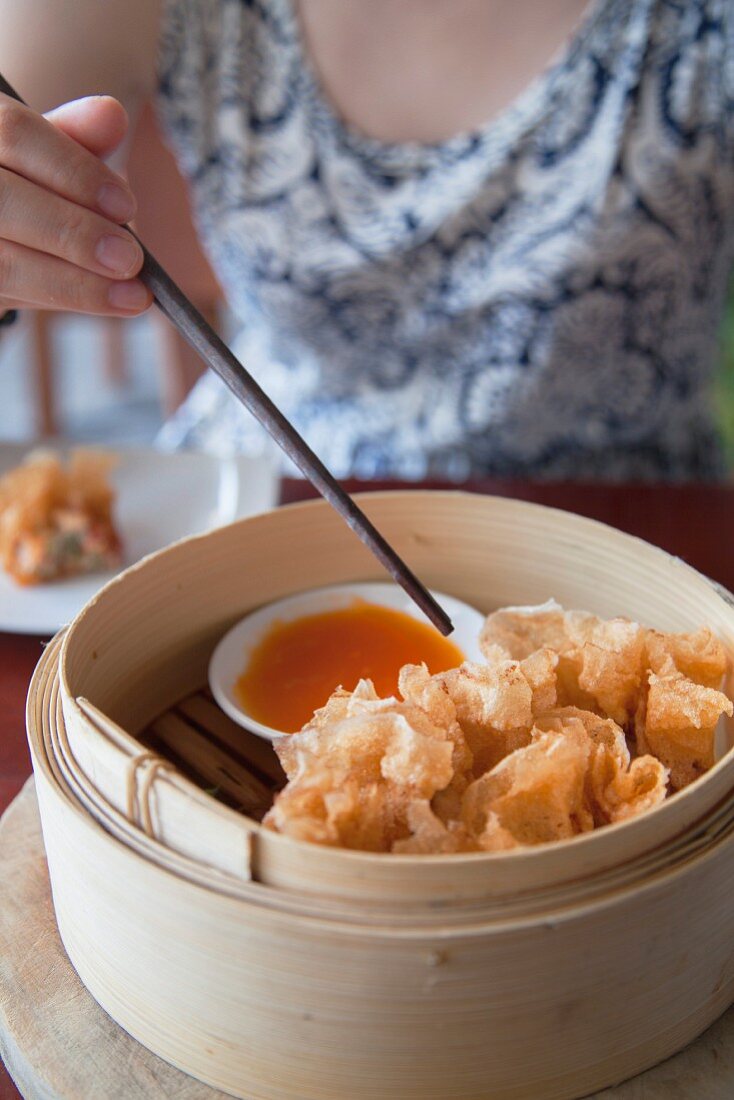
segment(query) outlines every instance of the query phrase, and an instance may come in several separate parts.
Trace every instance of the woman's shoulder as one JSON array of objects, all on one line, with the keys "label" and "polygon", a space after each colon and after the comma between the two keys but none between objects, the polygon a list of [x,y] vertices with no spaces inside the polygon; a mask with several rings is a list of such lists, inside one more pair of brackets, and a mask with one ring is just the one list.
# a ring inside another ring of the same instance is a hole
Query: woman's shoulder
[{"label": "woman's shoulder", "polygon": [[[650,30],[650,44],[653,57],[658,61],[667,60],[673,62],[677,55],[694,56],[701,64],[714,63],[728,58],[731,63],[734,53],[734,3],[730,0],[656,0],[653,6]],[[715,71],[711,66],[710,71],[713,76]]]},{"label": "woman's shoulder", "polygon": [[261,91],[264,85],[276,83],[283,70],[283,58],[292,58],[298,35],[296,15],[290,0],[177,0],[163,0],[158,57],[158,74],[163,98],[211,95],[215,93],[221,98],[236,98],[243,104],[255,86]]},{"label": "woman's shoulder", "polygon": [[656,79],[658,109],[667,129],[683,145],[694,144],[704,133],[717,133],[726,138],[729,145],[734,141],[734,0],[656,0],[649,33],[648,64]]},{"label": "woman's shoulder", "polygon": [[262,119],[278,118],[283,99],[293,100],[293,80],[297,78],[298,30],[294,5],[286,0],[164,0],[158,52],[158,105],[160,118],[187,172],[195,171],[203,156],[214,155],[212,148],[221,142],[225,115],[237,132],[236,142],[241,145]]},{"label": "woman's shoulder", "polygon": [[204,50],[215,44],[221,49],[229,49],[245,35],[256,33],[270,34],[277,40],[285,34],[290,34],[297,18],[292,0],[240,0],[234,3],[230,0],[162,0],[161,37],[163,45],[175,42],[193,52]]}]

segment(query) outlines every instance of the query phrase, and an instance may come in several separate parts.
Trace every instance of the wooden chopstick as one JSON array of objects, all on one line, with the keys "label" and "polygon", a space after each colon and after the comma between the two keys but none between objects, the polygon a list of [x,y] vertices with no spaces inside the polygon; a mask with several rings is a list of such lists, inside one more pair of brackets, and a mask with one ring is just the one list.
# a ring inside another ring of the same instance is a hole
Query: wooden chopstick
[{"label": "wooden chopstick", "polygon": [[[239,400],[261,423],[280,447],[345,521],[443,635],[449,635],[454,629],[448,615],[353,500],[342,488],[296,430],[259,386],[174,281],[133,232],[143,251],[144,261],[139,278],[153,293],[155,302],[187,341],[222,379]],[[0,91],[21,103],[25,102],[0,74]]]}]

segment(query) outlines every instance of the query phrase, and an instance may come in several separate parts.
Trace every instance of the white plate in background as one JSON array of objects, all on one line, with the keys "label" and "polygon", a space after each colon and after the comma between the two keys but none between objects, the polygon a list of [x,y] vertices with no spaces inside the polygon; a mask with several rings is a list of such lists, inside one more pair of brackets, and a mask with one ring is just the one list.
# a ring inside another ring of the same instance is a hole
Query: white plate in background
[{"label": "white plate in background", "polygon": [[[114,517],[123,541],[123,568],[182,537],[221,526],[243,516],[255,514],[273,507],[277,501],[278,475],[270,459],[239,457],[225,458],[195,452],[164,453],[150,449],[109,448],[119,461],[110,478],[118,491]],[[18,586],[0,567],[0,631],[49,636],[71,621],[82,607],[115,573],[106,572],[29,587]],[[36,447],[27,444],[0,443],[0,476],[19,463]],[[69,445],[50,446],[43,449],[66,451]]]}]

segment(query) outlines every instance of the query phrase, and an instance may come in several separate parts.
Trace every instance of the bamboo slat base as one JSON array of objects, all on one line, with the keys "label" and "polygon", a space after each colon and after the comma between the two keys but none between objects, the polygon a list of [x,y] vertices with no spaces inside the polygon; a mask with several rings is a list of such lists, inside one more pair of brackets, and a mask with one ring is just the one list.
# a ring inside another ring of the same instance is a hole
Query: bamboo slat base
[{"label": "bamboo slat base", "polygon": [[223,803],[259,821],[272,804],[274,794],[285,785],[286,777],[271,743],[243,729],[229,718],[215,703],[208,689],[203,688],[184,698],[150,724],[139,739],[144,746],[175,765],[182,774]]}]

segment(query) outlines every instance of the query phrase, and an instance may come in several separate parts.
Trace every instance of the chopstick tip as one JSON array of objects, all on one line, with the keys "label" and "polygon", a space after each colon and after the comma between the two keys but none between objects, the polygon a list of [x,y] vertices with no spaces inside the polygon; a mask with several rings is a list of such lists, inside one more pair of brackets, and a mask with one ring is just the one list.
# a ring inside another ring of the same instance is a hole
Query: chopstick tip
[{"label": "chopstick tip", "polygon": [[436,620],[434,620],[434,624],[437,628],[444,636],[448,636],[454,632],[454,626],[450,618],[442,612],[441,616]]}]

